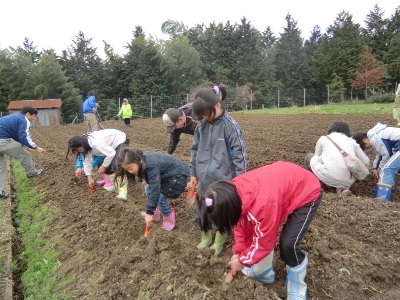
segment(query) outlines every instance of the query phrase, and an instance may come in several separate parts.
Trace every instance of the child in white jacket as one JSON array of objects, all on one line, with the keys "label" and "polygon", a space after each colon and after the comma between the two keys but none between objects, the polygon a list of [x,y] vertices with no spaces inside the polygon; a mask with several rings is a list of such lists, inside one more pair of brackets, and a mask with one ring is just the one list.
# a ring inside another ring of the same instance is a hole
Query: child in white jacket
[{"label": "child in white jacket", "polygon": [[[309,162],[310,168],[320,181],[324,182],[327,185],[336,188],[338,193],[349,194],[351,193],[349,189],[356,179],[350,172],[346,166],[342,154],[334,144],[325,136],[321,136],[316,145],[314,154]],[[350,131],[348,124],[343,122],[335,122],[328,131],[328,136],[345,151],[350,154],[359,158],[367,168],[369,165],[369,159],[355,140],[351,138]]]}]

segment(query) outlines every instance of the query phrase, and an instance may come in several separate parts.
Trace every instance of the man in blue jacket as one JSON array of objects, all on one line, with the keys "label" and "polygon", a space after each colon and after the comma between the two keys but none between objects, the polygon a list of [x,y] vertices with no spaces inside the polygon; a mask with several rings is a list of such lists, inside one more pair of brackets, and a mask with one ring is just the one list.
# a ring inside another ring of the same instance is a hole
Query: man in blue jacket
[{"label": "man in blue jacket", "polygon": [[36,109],[30,106],[24,106],[19,113],[9,115],[0,118],[0,198],[6,198],[7,196],[4,191],[7,167],[6,162],[6,155],[13,157],[19,161],[25,170],[26,174],[30,178],[43,174],[44,170],[36,168],[29,152],[36,152],[43,153],[46,151],[42,148],[37,146],[32,140],[29,133],[30,122],[36,119],[38,112]]},{"label": "man in blue jacket", "polygon": [[99,106],[96,102],[96,98],[95,97],[94,92],[90,91],[86,99],[83,103],[82,108],[83,109],[83,113],[86,119],[88,128],[87,129],[88,133],[94,131],[100,130],[100,125],[96,114]]}]

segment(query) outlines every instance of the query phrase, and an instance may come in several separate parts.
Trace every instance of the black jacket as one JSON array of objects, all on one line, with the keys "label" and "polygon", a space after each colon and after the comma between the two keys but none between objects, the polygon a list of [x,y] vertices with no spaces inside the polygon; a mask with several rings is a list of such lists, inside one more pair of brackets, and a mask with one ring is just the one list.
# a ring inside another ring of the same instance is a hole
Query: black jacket
[{"label": "black jacket", "polygon": [[182,128],[178,129],[175,129],[170,135],[170,139],[167,152],[171,155],[176,149],[176,147],[180,140],[180,137],[181,133],[190,134],[190,135],[194,135],[194,131],[198,122],[194,121],[192,118],[192,106],[192,102],[178,108],[179,109],[183,111],[183,112],[186,116],[186,126]]}]

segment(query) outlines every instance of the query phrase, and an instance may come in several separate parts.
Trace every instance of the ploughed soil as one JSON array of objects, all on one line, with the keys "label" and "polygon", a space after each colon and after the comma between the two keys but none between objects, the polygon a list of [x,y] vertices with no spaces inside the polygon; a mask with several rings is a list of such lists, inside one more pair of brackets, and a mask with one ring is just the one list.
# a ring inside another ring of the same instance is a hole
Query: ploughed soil
[{"label": "ploughed soil", "polygon": [[[96,185],[94,193],[89,194],[86,178],[74,183],[74,157],[70,154],[69,161],[65,160],[68,139],[74,135],[85,133],[85,124],[49,127],[31,127],[31,135],[36,143],[47,150],[46,155],[33,154],[36,165],[46,169],[46,173],[33,181],[37,191],[45,195],[44,204],[53,209],[55,217],[49,232],[43,234],[43,238],[52,240],[55,249],[61,253],[58,273],[63,277],[73,278],[67,286],[72,299],[286,299],[285,278],[285,265],[280,258],[277,244],[274,265],[277,280],[272,284],[261,284],[238,273],[229,285],[223,284],[228,262],[231,256],[232,236],[228,239],[220,257],[215,257],[208,249],[201,252],[195,248],[200,239],[200,232],[194,228],[192,220],[192,208],[185,205],[185,194],[170,201],[177,214],[176,228],[170,232],[163,231],[161,223],[153,223],[149,237],[144,237],[144,220],[139,214],[146,206],[142,183],[130,188],[127,202],[116,199],[116,195]],[[355,183],[351,189],[354,194],[345,197],[326,187],[322,204],[302,244],[309,256],[309,266],[307,276],[309,299],[400,299],[400,197],[399,184],[393,191],[393,202],[385,203],[373,199],[374,185],[372,177],[364,181]],[[266,115],[231,113],[242,128],[249,157],[249,170],[283,159],[303,166],[305,154],[314,151],[315,143],[321,135],[325,135],[333,121],[346,121],[350,126],[352,133],[365,132],[379,122],[394,125],[391,115]],[[131,140],[131,146],[150,151],[165,151],[169,138],[165,132],[160,119],[132,121],[132,128],[126,127],[123,122],[115,121],[101,122],[105,128],[115,128],[126,132]],[[191,135],[182,135],[175,155],[187,163],[190,159]]]}]

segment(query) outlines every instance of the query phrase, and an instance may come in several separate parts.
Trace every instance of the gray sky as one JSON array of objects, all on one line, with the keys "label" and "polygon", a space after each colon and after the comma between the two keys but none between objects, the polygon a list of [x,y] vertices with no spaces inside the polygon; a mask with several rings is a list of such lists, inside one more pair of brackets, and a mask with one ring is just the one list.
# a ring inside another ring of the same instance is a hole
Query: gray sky
[{"label": "gray sky", "polygon": [[121,54],[125,53],[123,46],[132,40],[134,28],[138,25],[142,27],[147,36],[151,35],[159,39],[165,39],[160,29],[163,22],[169,19],[182,22],[189,27],[204,23],[207,27],[212,21],[225,24],[228,20],[232,24],[239,23],[244,16],[257,29],[262,32],[268,25],[277,36],[286,25],[285,17],[289,12],[301,30],[304,38],[308,38],[314,26],[319,25],[323,34],[327,27],[332,25],[338,14],[344,10],[352,14],[354,21],[360,23],[363,27],[366,15],[371,11],[376,3],[385,12],[384,17],[391,17],[399,5],[396,0],[302,0],[289,0],[273,1],[251,0],[240,1],[234,0],[199,0],[195,1],[185,0],[115,0],[111,1],[97,0],[70,0],[66,1],[52,0],[3,0],[0,5],[1,9],[0,26],[0,50],[8,47],[22,46],[25,37],[29,38],[39,50],[53,48],[58,54],[72,44],[79,31],[83,31],[86,38],[92,38],[92,45],[98,48],[98,55],[103,56],[103,39],[113,47],[115,52]]}]

